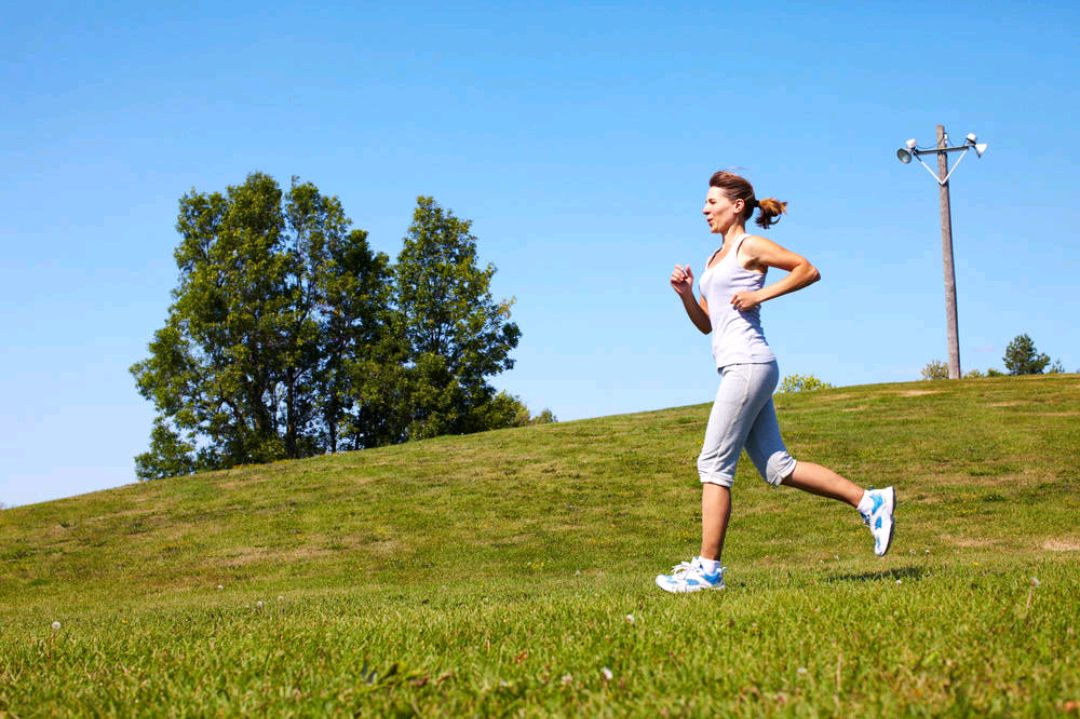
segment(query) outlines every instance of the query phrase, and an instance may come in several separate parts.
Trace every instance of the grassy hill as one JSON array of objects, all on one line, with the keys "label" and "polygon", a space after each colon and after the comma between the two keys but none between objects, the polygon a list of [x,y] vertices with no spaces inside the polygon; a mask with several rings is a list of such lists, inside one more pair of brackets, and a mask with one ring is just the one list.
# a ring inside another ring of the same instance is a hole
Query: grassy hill
[{"label": "grassy hill", "polygon": [[495,432],[147,483],[0,512],[0,718],[81,714],[134,716],[510,715],[514,716],[919,715],[1037,716],[1077,710],[1080,613],[1080,377],[1060,375],[853,387],[777,397],[782,427],[792,453],[831,466],[860,484],[898,487],[897,536],[889,557],[873,557],[871,537],[851,508],[791,490],[766,487],[744,456],[734,490],[734,514],[725,550],[729,590],[674,598],[653,587],[653,576],[697,552],[700,490],[694,468],[709,405]]}]

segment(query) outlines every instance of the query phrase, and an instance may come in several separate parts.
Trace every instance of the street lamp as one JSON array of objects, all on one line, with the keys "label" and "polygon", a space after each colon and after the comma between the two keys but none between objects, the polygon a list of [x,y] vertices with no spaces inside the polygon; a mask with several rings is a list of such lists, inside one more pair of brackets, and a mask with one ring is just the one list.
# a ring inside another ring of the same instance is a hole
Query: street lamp
[{"label": "street lamp", "polygon": [[[963,145],[948,147],[948,136],[942,125],[937,125],[937,146],[932,148],[918,148],[916,139],[909,139],[896,152],[897,159],[904,164],[909,164],[913,158],[919,161],[934,178],[940,189],[942,240],[946,303],[946,311],[949,357],[949,379],[957,379],[961,377],[959,350],[955,275],[953,261],[950,200],[948,183],[951,176],[969,150],[973,150],[980,159],[988,147],[987,143],[978,143],[975,133],[968,133]],[[920,156],[937,153],[938,169],[936,173]],[[961,153],[951,169],[948,168],[947,154],[951,152]]]}]

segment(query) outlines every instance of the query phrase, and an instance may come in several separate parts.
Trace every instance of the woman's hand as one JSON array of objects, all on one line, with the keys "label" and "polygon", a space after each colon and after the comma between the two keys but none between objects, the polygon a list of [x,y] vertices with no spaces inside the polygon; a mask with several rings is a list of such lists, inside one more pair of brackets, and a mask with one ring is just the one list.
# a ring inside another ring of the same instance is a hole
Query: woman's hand
[{"label": "woman's hand", "polygon": [[759,298],[758,294],[754,291],[737,293],[732,296],[731,303],[732,307],[738,311],[742,312],[749,311],[760,305],[763,300]]},{"label": "woman's hand", "polygon": [[676,265],[670,279],[670,283],[673,289],[681,296],[692,295],[694,278],[692,271],[689,265],[683,266]]}]

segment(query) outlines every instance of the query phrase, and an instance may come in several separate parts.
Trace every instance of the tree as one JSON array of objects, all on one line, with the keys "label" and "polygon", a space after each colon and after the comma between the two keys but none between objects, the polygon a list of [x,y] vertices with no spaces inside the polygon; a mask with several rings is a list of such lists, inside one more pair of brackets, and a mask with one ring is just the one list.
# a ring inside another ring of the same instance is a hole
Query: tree
[{"label": "tree", "polygon": [[383,386],[381,366],[400,364],[402,342],[394,340],[394,319],[390,307],[392,288],[388,255],[372,253],[364,230],[348,230],[349,223],[336,197],[325,197],[311,184],[297,185],[295,180],[285,209],[289,224],[297,234],[297,248],[306,260],[309,275],[306,304],[315,319],[318,338],[310,361],[313,365],[320,446],[329,452],[383,445],[396,440],[383,431],[389,409]]},{"label": "tree", "polygon": [[1059,358],[1053,362],[1047,370],[1047,374],[1060,374],[1065,373],[1065,369],[1063,364]]},{"label": "tree", "polygon": [[921,371],[921,377],[925,380],[940,380],[949,378],[949,367],[945,362],[937,360],[932,360],[925,365]]},{"label": "tree", "polygon": [[1048,355],[1038,353],[1034,343],[1027,334],[1021,334],[1014,338],[1007,347],[1003,359],[1004,364],[1010,375],[1018,375],[1041,374],[1049,363],[1050,359]]},{"label": "tree", "polygon": [[253,172],[242,185],[228,187],[226,194],[190,192],[181,199],[177,228],[182,240],[174,253],[180,275],[164,327],[155,332],[148,358],[131,366],[140,393],[155,404],[157,412],[149,451],[136,457],[136,473],[145,479],[285,458],[296,458],[338,449],[343,427],[351,448],[367,442],[364,427],[374,422],[363,405],[364,367],[379,363],[370,351],[386,348],[388,257],[371,253],[362,230],[352,230],[337,198],[322,196],[313,185],[294,182],[286,194],[270,176]]},{"label": "tree", "polygon": [[431,197],[420,196],[395,267],[397,309],[406,346],[406,369],[400,380],[409,405],[403,431],[406,438],[418,438],[450,433],[466,433],[490,428],[493,417],[506,417],[506,412],[491,406],[497,397],[487,378],[514,367],[509,353],[517,346],[521,331],[509,318],[513,300],[493,301],[489,286],[496,269],[490,264],[483,268],[477,267],[476,238],[470,233],[471,223],[440,207]]}]

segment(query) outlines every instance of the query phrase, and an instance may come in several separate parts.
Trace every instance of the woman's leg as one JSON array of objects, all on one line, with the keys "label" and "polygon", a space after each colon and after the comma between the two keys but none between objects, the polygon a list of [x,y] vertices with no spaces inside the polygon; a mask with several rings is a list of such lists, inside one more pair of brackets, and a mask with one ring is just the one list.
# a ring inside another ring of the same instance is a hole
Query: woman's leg
[{"label": "woman's leg", "polygon": [[771,403],[771,394],[776,384],[776,378],[767,364],[729,365],[722,370],[722,379],[710,416],[702,451],[697,464],[702,485],[702,540],[700,557],[708,559],[720,560],[731,511],[730,489],[737,466],[738,459],[757,417],[766,403]]},{"label": "woman's leg", "polygon": [[731,512],[730,488],[710,483],[704,483],[702,487],[702,538],[700,556],[706,559],[719,560],[723,549],[724,540]]},{"label": "woman's leg", "polygon": [[803,461],[798,461],[793,471],[786,477],[781,480],[781,484],[799,489],[809,493],[845,502],[857,508],[865,490],[842,476],[823,466]]},{"label": "woman's leg", "polygon": [[[758,414],[746,440],[746,450],[763,478],[770,484],[791,486],[806,492],[844,502],[857,509],[872,532],[875,542],[875,554],[883,557],[890,549],[895,525],[893,515],[896,502],[894,488],[867,491],[830,469],[814,463],[794,460],[784,447],[771,395]],[[779,370],[773,365],[777,375]]]},{"label": "woman's leg", "polygon": [[[813,463],[802,461],[796,462],[788,453],[782,439],[774,405],[770,394],[768,400],[757,414],[746,440],[746,450],[762,477],[770,484],[791,486],[813,494],[843,501],[856,508],[863,496],[863,489],[828,468]],[[772,364],[768,368],[779,379],[778,365]]]}]

